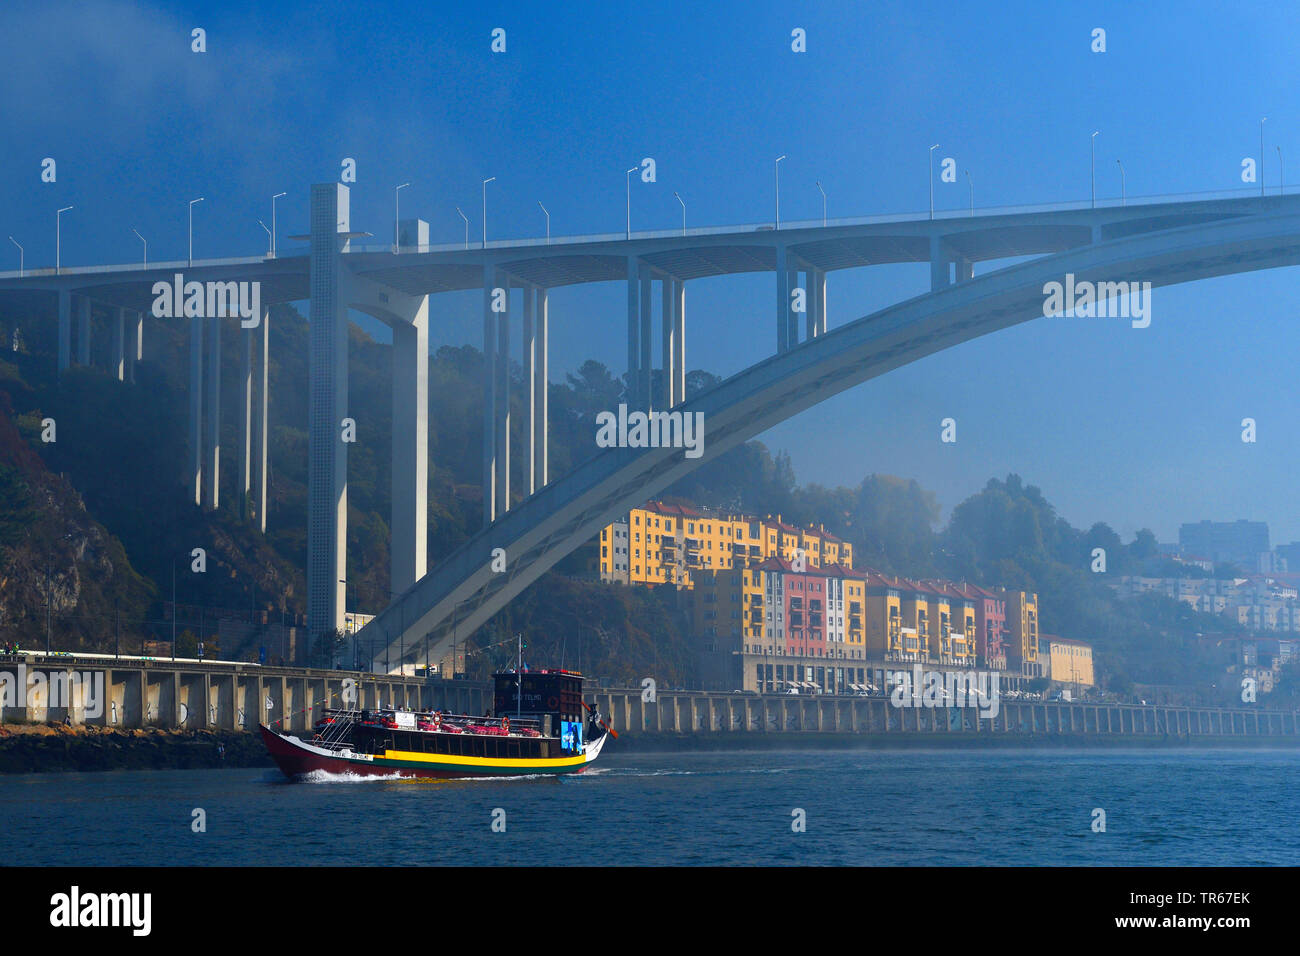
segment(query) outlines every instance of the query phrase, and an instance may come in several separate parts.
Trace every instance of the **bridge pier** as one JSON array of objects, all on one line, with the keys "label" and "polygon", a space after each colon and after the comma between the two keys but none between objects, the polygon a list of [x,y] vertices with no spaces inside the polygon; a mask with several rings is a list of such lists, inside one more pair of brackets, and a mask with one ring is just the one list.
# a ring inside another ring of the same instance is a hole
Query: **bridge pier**
[{"label": "bridge pier", "polygon": [[652,275],[648,269],[642,268],[640,272],[639,317],[640,324],[639,341],[640,348],[637,399],[638,407],[648,413],[652,407],[653,372],[652,359]]},{"label": "bridge pier", "polygon": [[71,293],[66,289],[60,289],[57,294],[58,330],[58,371],[60,375],[70,367],[71,345]]},{"label": "bridge pier", "polygon": [[114,358],[113,365],[115,378],[119,381],[125,381],[126,377],[126,309],[122,307],[117,307],[113,310],[115,319],[114,328]]},{"label": "bridge pier", "polygon": [[247,521],[249,517],[252,461],[252,408],[253,380],[252,357],[254,329],[246,328],[241,330],[241,370],[239,385],[241,407],[240,424],[240,476],[238,492],[239,516],[241,521]]},{"label": "bridge pier", "polygon": [[790,274],[788,269],[787,250],[783,245],[777,245],[775,253],[776,300],[777,352],[783,352],[793,347],[790,335],[790,284]]},{"label": "bridge pier", "polygon": [[950,285],[949,260],[944,249],[941,237],[936,234],[930,237],[930,255],[931,289],[932,293]]},{"label": "bridge pier", "polygon": [[339,257],[349,244],[350,198],[349,188],[338,183],[314,184],[311,191],[310,286],[310,376],[308,562],[308,645],[322,632],[337,630],[343,618],[346,569],[347,487],[347,445],[342,440],[342,419],[348,414],[348,377],[347,305],[340,295],[343,266]]},{"label": "bridge pier", "polygon": [[257,512],[260,531],[264,534],[266,530],[267,511],[268,419],[269,316],[269,307],[263,307],[260,326],[261,344],[258,359],[259,363],[258,412],[254,420],[256,437],[254,443],[256,451],[256,477]]},{"label": "bridge pier", "polygon": [[205,443],[203,469],[204,505],[206,510],[215,511],[219,504],[221,380],[221,319],[214,315],[208,318],[208,369],[206,378]]},{"label": "bridge pier", "polygon": [[495,404],[496,414],[496,505],[498,518],[510,510],[510,329],[509,321],[510,280],[507,274],[499,270],[500,287],[504,290],[503,309],[497,316],[497,330],[498,336],[496,357],[497,363],[496,377],[497,395]]},{"label": "bridge pier", "polygon": [[627,396],[629,406],[636,407],[636,397],[639,393],[638,381],[640,369],[639,333],[640,298],[641,284],[640,278],[641,268],[640,261],[635,257],[629,257],[627,268]]},{"label": "bridge pier", "polygon": [[676,281],[673,277],[665,275],[661,281],[661,346],[663,377],[663,405],[665,409],[672,409],[681,399],[676,396],[676,380],[675,365],[676,351],[674,341],[676,330],[676,322],[674,316],[676,297],[675,293]]},{"label": "bridge pier", "polygon": [[674,389],[676,404],[686,401],[685,378],[685,346],[684,342],[685,312],[685,291],[684,280],[674,278],[674,301],[673,316],[674,330],[673,339],[675,352],[674,363],[676,382]]},{"label": "bridge pier", "polygon": [[529,492],[545,487],[549,481],[548,448],[549,439],[548,368],[549,331],[548,326],[548,290],[541,287],[533,287],[534,307],[534,333],[532,351],[529,357],[533,379],[533,393],[530,410],[533,437],[530,450],[531,472],[536,485]]},{"label": "bridge pier", "polygon": [[425,574],[427,567],[428,419],[429,400],[428,391],[429,348],[428,344],[428,295],[418,297],[418,304],[408,323],[393,323],[392,367],[391,572],[391,589],[394,595],[403,592]]},{"label": "bridge pier", "polygon": [[483,476],[482,480],[484,501],[484,527],[490,525],[496,519],[496,474],[497,470],[496,435],[497,364],[496,359],[497,323],[496,314],[493,310],[494,291],[497,279],[495,267],[489,263],[484,266],[483,356],[484,366]]},{"label": "bridge pier", "polygon": [[85,296],[80,296],[78,300],[78,334],[77,338],[78,350],[78,364],[85,367],[90,365],[90,328],[91,300]]},{"label": "bridge pier", "polygon": [[203,446],[202,437],[203,377],[202,350],[203,334],[203,319],[199,317],[190,317],[190,381],[189,446],[192,459],[191,476],[192,492],[195,506],[200,506],[202,502]]},{"label": "bridge pier", "polygon": [[131,383],[135,383],[135,373],[136,365],[143,359],[143,312],[135,311],[134,318],[128,328],[128,345],[126,358],[128,379]]}]

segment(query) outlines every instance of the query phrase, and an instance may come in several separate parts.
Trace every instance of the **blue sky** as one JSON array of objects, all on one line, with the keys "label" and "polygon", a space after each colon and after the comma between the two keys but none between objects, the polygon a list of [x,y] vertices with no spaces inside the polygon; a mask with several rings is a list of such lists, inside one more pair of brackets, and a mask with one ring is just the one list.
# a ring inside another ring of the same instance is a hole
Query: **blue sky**
[{"label": "blue sky", "polygon": [[[959,183],[935,185],[938,208],[964,208],[970,169],[977,207],[1087,198],[1090,132],[1097,128],[1098,196],[1118,195],[1120,157],[1131,196],[1240,188],[1240,159],[1259,154],[1259,117],[1266,116],[1265,179],[1278,188],[1277,145],[1300,184],[1300,114],[1293,80],[1300,7],[1170,3],[652,3],[478,4],[402,3],[7,3],[0,13],[0,57],[5,65],[0,230],[24,243],[29,266],[53,263],[55,208],[76,205],[63,219],[63,262],[85,264],[138,260],[137,227],[158,259],[185,255],[187,200],[207,197],[195,210],[195,256],[252,255],[264,249],[271,194],[279,191],[280,251],[295,249],[285,236],[306,231],[308,184],[336,179],[343,156],[358,160],[352,227],[390,236],[394,185],[403,182],[402,213],[429,219],[434,242],[462,237],[461,205],[479,234],[479,181],[490,175],[489,236],[541,236],[545,202],[555,235],[622,230],[625,170],[647,155],[657,160],[658,183],[633,185],[633,229],[672,228],[681,221],[674,189],[687,200],[689,225],[762,222],[772,215],[772,160],[782,153],[782,219],[818,218],[824,183],[831,217],[924,210],[928,145],[957,160]],[[1125,536],[1146,525],[1170,541],[1183,520],[1247,518],[1269,521],[1275,544],[1300,538],[1292,476],[1298,472],[1294,299],[1298,271],[1290,268],[1155,291],[1152,327],[1135,331],[1119,320],[1042,319],[947,351],[850,391],[763,436],[771,446],[791,451],[801,481],[854,483],[871,470],[916,477],[950,508],[993,476],[1015,471],[1037,484],[1076,526],[1107,519]],[[699,281],[688,286],[688,365],[728,375],[766,356],[774,344],[770,275]],[[593,357],[622,372],[625,293],[613,284],[552,292],[552,376]],[[925,290],[925,266],[897,266],[830,274],[827,306],[831,327]],[[435,344],[479,341],[477,295],[434,300]],[[939,421],[957,418],[957,444],[940,444]],[[1240,442],[1241,418],[1259,421],[1258,443]],[[43,157],[57,158],[58,183],[39,182]],[[190,52],[191,28],[207,30],[208,53]],[[790,52],[792,28],[807,30],[808,53]],[[1107,53],[1090,52],[1090,31],[1107,30]],[[489,51],[494,27],[506,29],[507,53]]]}]

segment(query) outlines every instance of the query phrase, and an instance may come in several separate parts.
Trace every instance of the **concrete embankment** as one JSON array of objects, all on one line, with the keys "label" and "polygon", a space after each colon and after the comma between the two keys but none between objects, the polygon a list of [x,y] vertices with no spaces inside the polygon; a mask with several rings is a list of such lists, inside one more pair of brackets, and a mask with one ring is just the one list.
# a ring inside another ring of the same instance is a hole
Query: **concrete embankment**
[{"label": "concrete embankment", "polygon": [[230,767],[273,766],[259,735],[236,732],[192,731],[157,729],[116,730],[84,725],[75,728],[57,724],[0,724],[0,773],[19,773],[137,769],[188,769]]}]

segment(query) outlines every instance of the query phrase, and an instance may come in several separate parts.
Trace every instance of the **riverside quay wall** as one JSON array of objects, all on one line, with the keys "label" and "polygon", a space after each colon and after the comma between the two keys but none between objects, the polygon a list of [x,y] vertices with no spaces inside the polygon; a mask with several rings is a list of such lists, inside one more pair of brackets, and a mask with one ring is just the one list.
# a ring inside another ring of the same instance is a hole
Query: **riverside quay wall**
[{"label": "riverside quay wall", "polygon": [[831,734],[844,736],[958,738],[1072,737],[1101,739],[1110,737],[1195,739],[1266,738],[1289,745],[1300,744],[1300,712],[1259,707],[1223,708],[1135,705],[1114,703],[999,701],[995,711],[987,706],[945,707],[897,707],[886,697],[800,696],[680,692],[658,693],[649,701],[640,689],[596,691],[595,702],[620,735],[698,735]]},{"label": "riverside quay wall", "polygon": [[346,692],[356,708],[399,707],[479,714],[493,706],[490,683],[344,671],[262,666],[250,663],[119,660],[110,657],[25,654],[0,658],[0,720],[41,722],[52,720],[123,728],[158,727],[170,729],[256,731],[259,723],[290,732],[309,731],[325,708],[344,708]]},{"label": "riverside quay wall", "polygon": [[[308,731],[326,708],[344,706],[344,692],[356,693],[354,708],[394,707],[482,715],[494,705],[492,683],[346,671],[263,666],[250,663],[115,659],[111,657],[23,654],[0,658],[0,720],[42,722],[52,720],[109,727],[255,731],[260,723],[290,732]],[[812,734],[873,737],[984,738],[1046,737],[1219,739],[1248,738],[1300,744],[1300,712],[1258,706],[1223,708],[999,700],[995,711],[974,702],[965,707],[896,707],[887,697],[803,696],[659,691],[650,700],[641,688],[587,690],[586,694],[621,736],[646,737],[801,735]]]}]

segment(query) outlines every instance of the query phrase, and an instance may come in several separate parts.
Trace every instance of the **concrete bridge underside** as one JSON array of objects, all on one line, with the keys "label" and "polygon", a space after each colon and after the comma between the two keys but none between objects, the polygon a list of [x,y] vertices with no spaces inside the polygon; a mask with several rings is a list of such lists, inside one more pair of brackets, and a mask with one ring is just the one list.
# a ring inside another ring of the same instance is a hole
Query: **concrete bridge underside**
[{"label": "concrete bridge underside", "polygon": [[[703,456],[687,460],[680,449],[613,449],[600,453],[502,516],[404,593],[362,631],[361,641],[423,657],[426,640],[430,659],[438,659],[454,639],[462,640],[559,560],[598,533],[607,523],[730,449],[839,392],[938,351],[1043,315],[1044,284],[1072,273],[1080,281],[1141,280],[1158,287],[1224,275],[1300,264],[1300,214],[1290,212],[1198,223],[1089,244],[947,285],[936,280],[937,290],[857,320],[781,353],[736,375],[680,407],[683,412],[703,412],[707,428]],[[500,547],[508,557],[504,573],[491,570],[493,552]]]}]

